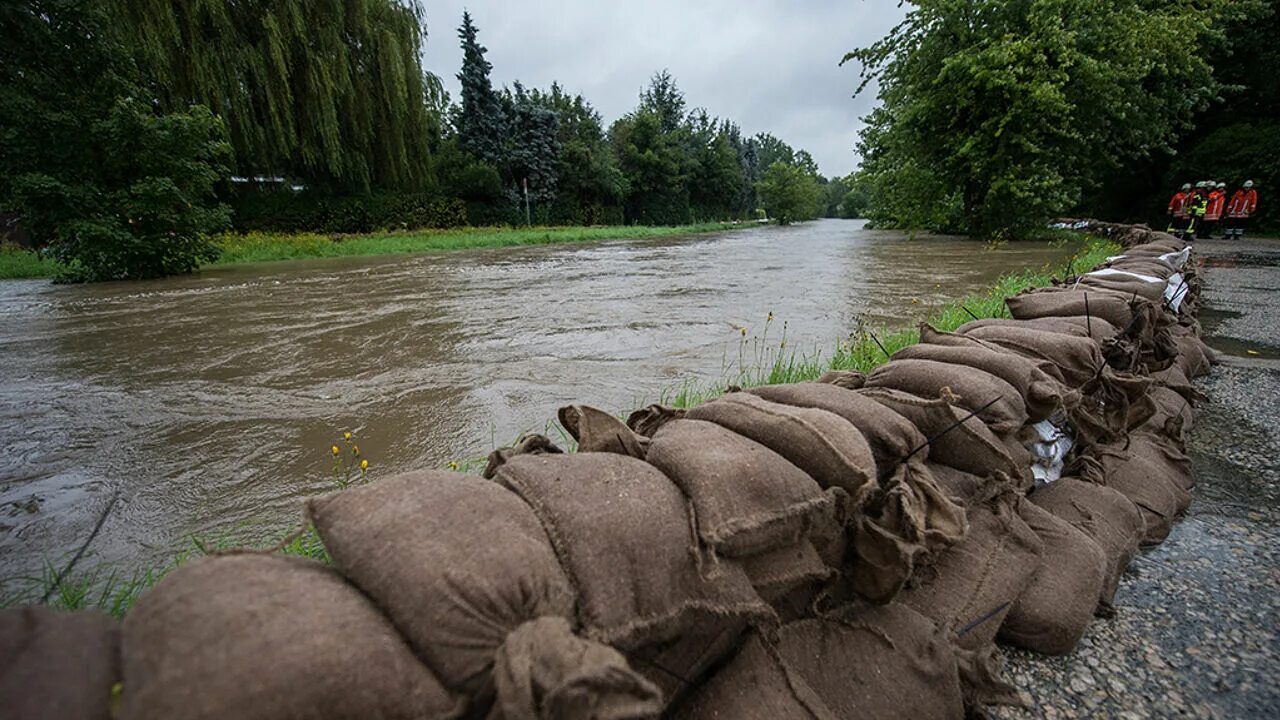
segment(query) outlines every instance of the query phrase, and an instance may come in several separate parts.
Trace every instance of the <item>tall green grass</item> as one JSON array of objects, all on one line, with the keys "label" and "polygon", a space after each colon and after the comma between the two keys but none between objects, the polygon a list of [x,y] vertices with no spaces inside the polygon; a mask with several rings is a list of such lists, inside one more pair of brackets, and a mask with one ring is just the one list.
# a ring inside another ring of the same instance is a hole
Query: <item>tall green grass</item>
[{"label": "tall green grass", "polygon": [[61,268],[60,264],[42,254],[10,245],[0,244],[0,279],[24,279],[53,277]]}]

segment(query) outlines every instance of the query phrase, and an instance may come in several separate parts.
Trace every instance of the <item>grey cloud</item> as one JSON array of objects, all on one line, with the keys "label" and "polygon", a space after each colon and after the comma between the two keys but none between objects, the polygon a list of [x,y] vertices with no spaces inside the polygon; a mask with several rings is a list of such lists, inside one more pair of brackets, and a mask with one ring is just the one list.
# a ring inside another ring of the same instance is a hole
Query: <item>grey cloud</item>
[{"label": "grey cloud", "polygon": [[428,35],[424,61],[428,69],[441,76],[456,99],[461,55],[456,36],[464,6],[471,11],[492,64],[495,86],[509,85],[514,79],[543,89],[556,80],[570,91],[582,93],[609,122],[634,109],[639,92],[654,72],[666,68],[676,77],[690,107],[704,107],[712,114],[737,121],[747,133],[771,132],[797,147],[809,150],[827,175],[847,174],[858,162],[853,150],[860,119],[872,108],[873,92],[850,99],[858,80],[857,68],[836,66],[846,51],[875,41],[891,29],[906,13],[895,0],[765,2],[761,0],[690,2],[655,0],[648,2],[594,2],[586,0],[507,2],[484,0],[464,2],[426,0]]}]

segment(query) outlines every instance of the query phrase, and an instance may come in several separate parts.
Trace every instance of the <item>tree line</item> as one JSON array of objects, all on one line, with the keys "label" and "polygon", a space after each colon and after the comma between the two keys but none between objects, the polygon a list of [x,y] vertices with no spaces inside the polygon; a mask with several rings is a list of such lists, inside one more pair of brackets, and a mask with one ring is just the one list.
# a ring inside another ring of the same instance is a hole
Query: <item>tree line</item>
[{"label": "tree line", "polygon": [[608,126],[586,99],[555,84],[546,89],[493,86],[478,28],[467,13],[457,33],[464,54],[457,102],[421,63],[427,21],[419,0],[22,0],[0,7],[0,139],[0,210],[18,215],[26,231],[85,279],[150,277],[189,271],[217,252],[206,236],[224,228],[350,232],[402,227],[443,227],[464,224],[673,224],[770,216],[785,222],[839,212],[846,188],[821,176],[812,156],[767,133],[748,137],[734,121],[689,108],[673,77],[664,71],[654,75],[632,111]]},{"label": "tree line", "polygon": [[849,53],[844,59],[861,67],[860,93],[877,84],[879,101],[857,143],[863,164],[850,183],[866,190],[868,217],[879,226],[921,228],[985,237],[1018,238],[1039,232],[1055,214],[1089,214],[1120,220],[1161,222],[1169,192],[1185,181],[1216,179],[1237,185],[1250,178],[1265,186],[1280,178],[1280,105],[1275,81],[1280,65],[1275,43],[1280,15],[1264,0],[1198,0],[1174,3],[1144,0],[913,0],[906,19],[883,40]]}]

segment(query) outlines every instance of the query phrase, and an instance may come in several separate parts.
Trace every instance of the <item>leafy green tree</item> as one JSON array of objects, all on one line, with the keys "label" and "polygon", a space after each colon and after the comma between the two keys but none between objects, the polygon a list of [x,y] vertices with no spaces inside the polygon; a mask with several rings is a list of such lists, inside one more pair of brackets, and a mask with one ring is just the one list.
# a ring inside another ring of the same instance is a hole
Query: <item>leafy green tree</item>
[{"label": "leafy green tree", "polygon": [[818,216],[821,206],[822,190],[816,178],[799,165],[789,164],[782,161],[776,161],[766,169],[760,182],[758,188],[765,209],[780,225],[787,225],[794,221],[812,219]]},{"label": "leafy green tree", "polygon": [[439,122],[430,117],[427,93],[432,82],[421,66],[423,15],[417,0],[239,0],[230,3],[205,0],[85,0],[92,3],[104,2],[113,9],[115,26],[128,29],[126,36],[141,69],[148,97],[155,97],[163,111],[182,111],[194,103],[206,105],[227,124],[240,174],[283,174],[301,178],[314,187],[362,191],[374,187],[415,189],[429,183],[429,132]]},{"label": "leafy green tree", "polygon": [[672,134],[662,132],[663,120],[658,113],[642,108],[616,121],[610,128],[610,141],[620,168],[627,182],[628,192],[624,206],[624,218],[629,223],[656,225],[676,225],[690,222],[689,192],[683,170],[684,161],[679,142]]},{"label": "leafy green tree", "polygon": [[558,193],[552,221],[576,224],[600,224],[619,214],[622,201],[626,191],[626,183],[608,144],[599,113],[580,95],[569,96],[559,84],[553,84],[548,92],[530,91],[530,100],[555,113],[558,121],[560,153],[557,163]]},{"label": "leafy green tree", "polygon": [[1202,52],[1216,21],[1248,0],[1208,0],[1196,3],[1162,3],[1134,0],[915,0],[905,21],[882,41],[845,56],[862,64],[863,85],[878,79],[882,106],[870,115],[859,144],[872,191],[872,217],[881,223],[966,231],[973,235],[1019,237],[1041,227],[1048,218],[1077,204],[1082,191],[1125,160],[1160,152],[1186,130],[1196,109],[1206,107],[1219,90]]},{"label": "leafy green tree", "polygon": [[678,89],[676,81],[669,71],[665,69],[651,77],[649,85],[641,92],[640,109],[655,114],[659,121],[660,132],[664,134],[674,133],[683,124],[685,117],[685,100],[682,92]]},{"label": "leafy green tree", "polygon": [[685,135],[690,162],[689,188],[692,214],[699,219],[723,219],[737,215],[735,210],[744,182],[744,175],[737,151],[731,142],[726,126],[710,116],[704,109],[699,109],[690,114]]},{"label": "leafy green tree", "polygon": [[554,111],[532,100],[521,84],[515,82],[514,91],[507,91],[502,94],[503,115],[508,119],[509,133],[502,160],[512,199],[519,202],[523,195],[523,186],[527,181],[530,203],[549,204],[555,200],[558,180],[558,163],[561,152],[558,115]]},{"label": "leafy green tree", "polygon": [[503,166],[508,131],[507,122],[499,95],[494,91],[489,76],[493,66],[485,58],[486,48],[477,41],[478,31],[468,12],[464,11],[463,22],[458,32],[464,56],[461,71],[457,76],[461,86],[461,102],[454,121],[460,146],[481,161],[496,167]]},{"label": "leafy green tree", "polygon": [[30,233],[68,267],[68,280],[141,279],[188,272],[217,254],[205,234],[226,227],[230,213],[214,199],[214,186],[227,176],[232,152],[223,123],[202,105],[163,115],[139,99],[134,63],[98,4],[76,0],[31,0],[0,6],[0,30],[7,39],[0,47],[0,208],[17,212]]}]

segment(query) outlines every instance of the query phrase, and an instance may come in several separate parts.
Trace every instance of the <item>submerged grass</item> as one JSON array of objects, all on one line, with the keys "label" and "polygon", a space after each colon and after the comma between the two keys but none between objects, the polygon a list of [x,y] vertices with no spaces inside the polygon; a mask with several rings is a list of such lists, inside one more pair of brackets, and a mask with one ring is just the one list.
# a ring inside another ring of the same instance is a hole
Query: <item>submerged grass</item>
[{"label": "submerged grass", "polygon": [[[858,327],[828,353],[802,353],[788,347],[785,321],[778,338],[769,338],[775,319],[770,315],[760,336],[741,339],[736,359],[726,361],[724,377],[715,381],[688,381],[661,394],[657,401],[685,409],[722,395],[729,386],[745,387],[811,381],[830,370],[854,370],[866,372],[887,362],[891,353],[920,341],[917,327]],[[72,610],[95,608],[120,616],[130,608],[139,595],[168,573],[191,559],[241,545],[229,540],[210,543],[192,536],[190,549],[180,552],[168,566],[124,576],[109,570],[84,571],[57,582],[58,570],[50,565],[38,576],[0,579],[0,607],[36,603],[47,597],[46,604],[57,609]],[[967,296],[918,319],[949,332],[975,318],[1008,317],[1005,300],[1029,288],[1044,287],[1073,273],[1094,267],[1121,250],[1117,244],[1092,240],[1066,264],[1059,268],[1042,267],[1002,276],[986,293]],[[267,542],[257,545],[264,550],[279,547],[280,552],[330,562],[316,529],[309,527],[283,544]],[[547,421],[542,432],[572,452],[575,448],[572,439],[557,422]],[[449,469],[479,475],[487,461],[482,457],[450,462]]]}]

